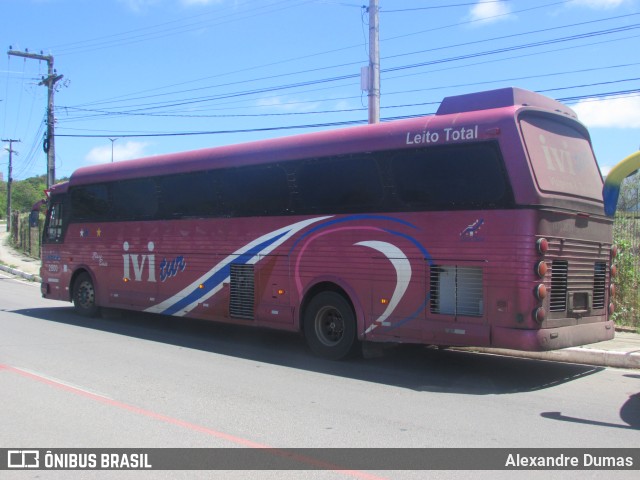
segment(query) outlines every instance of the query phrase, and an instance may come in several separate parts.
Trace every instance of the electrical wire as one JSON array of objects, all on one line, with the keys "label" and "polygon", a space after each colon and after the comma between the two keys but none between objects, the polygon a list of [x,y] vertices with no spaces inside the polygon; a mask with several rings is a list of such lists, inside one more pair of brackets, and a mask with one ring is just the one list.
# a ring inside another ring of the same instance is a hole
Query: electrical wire
[{"label": "electrical wire", "polygon": [[[244,98],[268,93],[313,87],[315,91],[325,90],[343,82],[352,80],[360,74],[340,75],[307,81],[293,82],[286,84],[199,97],[111,107],[101,110],[84,109],[79,106],[57,107],[56,111],[60,112],[62,108],[68,111],[87,113],[93,112],[96,119],[121,115],[134,116],[162,117],[171,116],[186,118],[218,118],[267,116],[278,117],[333,113],[359,112],[365,109],[360,108],[279,113],[223,115],[190,115],[177,113],[169,114],[166,109],[174,109],[173,112],[179,112],[196,105],[216,102],[222,105],[222,101],[230,103],[237,102]],[[384,74],[393,79],[411,75],[424,74],[414,72],[397,76],[389,75],[391,73],[428,67],[443,63],[463,62],[465,64],[451,68],[466,68],[483,62],[472,63],[467,60],[518,51],[523,49],[583,40],[598,36],[619,34],[637,29],[639,24],[625,26],[573,35],[553,39],[527,43],[438,59],[427,62],[412,63],[383,69]],[[112,136],[129,137],[179,136],[274,131],[278,130],[320,128],[366,123],[366,120],[358,119],[323,123],[311,123],[304,125],[279,126],[230,130],[150,133],[146,134],[120,134],[108,133],[104,135],[85,135],[55,134],[60,137],[69,137],[102,138]],[[306,74],[334,68],[343,68],[360,62],[350,62],[341,64],[315,68],[311,70],[273,75],[266,77],[203,87],[136,98],[124,98],[135,94],[120,96],[120,100],[93,102],[85,105],[112,104],[147,99],[164,97],[177,94],[232,86],[299,74]],[[605,98],[613,96],[637,96],[640,90],[630,89],[598,94],[568,97],[560,100],[566,102]],[[502,40],[513,37],[545,32],[553,30],[632,16],[640,13],[625,15],[565,26],[520,33],[482,40],[476,43]],[[584,88],[623,82],[637,81],[638,77],[569,87],[559,87],[539,91],[544,92],[567,90],[573,88]],[[447,48],[457,48],[471,44],[471,41],[464,44],[458,44],[415,52],[403,53],[383,58],[399,58]],[[156,91],[177,86],[232,74],[228,72],[205,78],[168,86],[145,90],[144,92]],[[437,104],[441,102],[425,102],[408,104],[383,106],[384,109],[419,107]],[[387,41],[468,23],[461,23],[384,39]],[[388,95],[453,87],[448,85],[444,87],[433,87],[417,90],[410,90],[384,93]],[[34,157],[40,140],[37,134],[29,155],[30,162]],[[569,2],[567,1],[548,3],[544,5],[517,11],[522,12]],[[384,117],[384,122],[392,119],[407,118],[424,115],[422,113],[417,115],[408,115],[392,117]],[[65,122],[90,118],[72,114],[71,118],[58,120]],[[570,48],[579,48],[586,45],[583,44],[534,54],[542,54]],[[463,84],[467,86],[497,82],[496,80]],[[286,63],[291,60],[276,61],[266,65],[272,66]],[[263,67],[249,67],[235,72],[244,72]],[[453,7],[457,5],[426,7],[420,9]],[[344,47],[330,52],[340,51],[353,47]],[[165,30],[163,34],[175,34],[170,30]],[[626,64],[615,67],[632,66],[637,64]],[[274,2],[271,6],[278,5],[285,2]],[[388,11],[385,13],[399,13],[399,11]],[[545,76],[544,75],[525,77],[532,78]],[[156,39],[150,35],[147,40]],[[322,55],[328,52],[322,52],[314,55]],[[577,72],[588,71],[592,69],[584,69]],[[520,53],[519,58],[526,56]],[[506,59],[499,59],[494,61],[503,61]],[[307,102],[291,102],[299,104]],[[7,111],[5,109],[5,125]],[[175,22],[165,22],[170,25]],[[109,48],[107,45],[99,48]],[[304,57],[315,56],[311,54]],[[562,73],[547,74],[558,75]],[[40,130],[44,128],[41,123]],[[619,39],[607,41],[619,41]],[[299,5],[310,2],[303,2]],[[410,11],[415,9],[405,9]]]},{"label": "electrical wire", "polygon": [[[130,98],[128,100],[140,100],[184,93],[190,93],[208,89],[254,82],[263,82],[267,80],[283,77],[289,77],[293,75],[316,72],[332,68],[336,68],[358,64],[363,62],[351,62],[336,65],[280,74],[257,78],[196,88],[140,97]],[[503,40],[512,37],[580,26],[598,22],[620,19],[636,15],[640,15],[640,13],[634,13],[632,14],[623,15],[587,22],[583,22],[521,33],[497,37],[480,41],[449,45],[442,47],[386,57],[382,60],[432,51],[480,43],[488,41]],[[552,43],[570,40],[571,38],[565,39],[562,38],[553,40],[540,42],[533,44],[528,44],[485,52],[481,52],[465,56],[451,57],[415,65],[419,66],[430,65],[490,54],[501,53],[517,49],[525,48],[529,48],[542,45],[546,43]],[[583,35],[592,36],[597,34],[601,35],[613,33],[617,33],[615,28],[596,32],[591,32]],[[93,103],[77,105],[77,107],[100,104],[102,102],[91,102]],[[382,74],[387,73],[393,70],[387,69],[383,69]],[[411,66],[403,66],[396,69],[411,68]],[[357,78],[358,74],[353,74],[349,78]],[[618,27],[616,28],[623,29],[629,27]]]},{"label": "electrical wire", "polygon": [[[461,3],[442,5],[431,6],[425,7],[418,7],[399,9],[390,10],[384,9],[380,9],[380,13],[401,13],[417,11],[424,10],[429,10],[451,8],[471,6],[475,6],[480,2],[475,1],[473,2]],[[480,3],[490,4],[495,3],[505,3],[509,0],[485,0]]]},{"label": "electrical wire", "polygon": [[[212,27],[269,13],[277,12],[285,9],[297,7],[310,3],[313,0],[303,0],[291,5],[291,0],[281,0],[271,4],[259,6],[251,6],[251,13],[238,18],[211,23],[207,21],[197,22],[158,30],[157,32],[139,33],[144,31],[157,29],[157,28],[210,14],[201,14],[152,26],[97,38],[92,40],[87,40],[58,46],[58,51],[57,56],[91,52],[107,48],[119,47],[132,44],[151,40],[155,40],[178,34],[190,32],[202,28],[204,24]],[[265,12],[259,12],[259,10],[282,4],[288,4],[279,8]],[[235,12],[221,17],[239,15]],[[120,39],[115,37],[125,37]],[[110,38],[115,38],[112,40],[107,40]]]},{"label": "electrical wire", "polygon": [[[141,93],[152,91],[156,91],[160,89],[170,88],[174,86],[197,82],[213,78],[224,76],[233,73],[239,73],[275,65],[297,61],[302,59],[306,59],[323,55],[335,53],[362,46],[358,44],[316,53],[308,53],[304,55],[276,62],[245,68],[241,70],[237,70],[233,72],[223,73],[186,82],[149,89],[138,92]],[[417,32],[413,32],[399,36],[384,38],[380,41],[383,42],[394,40],[408,36],[416,35],[467,24],[472,22],[464,21],[432,29],[422,30]],[[565,0],[557,2],[549,3],[539,6],[511,12],[513,14],[525,12],[530,10],[542,8],[570,2],[572,0]],[[111,100],[115,98],[113,97],[106,100]],[[352,62],[353,64],[362,62]]]},{"label": "electrical wire", "polygon": [[[149,112],[164,108],[170,108],[239,97],[244,96],[250,96],[263,93],[269,93],[307,86],[329,83],[337,81],[357,78],[360,74],[351,74],[333,77],[329,77],[313,80],[257,89],[232,92],[209,96],[191,98],[166,102],[154,102],[127,106],[127,110],[114,111],[115,114],[133,114],[143,112]],[[382,74],[458,61],[534,48],[547,45],[551,45],[635,30],[640,28],[639,24],[625,26],[555,38],[541,41],[533,42],[490,50],[481,51],[468,54],[387,68],[381,70]],[[105,109],[101,112],[106,113],[110,109]],[[70,109],[75,108],[70,106],[65,108]]]},{"label": "electrical wire", "polygon": [[[160,137],[210,135],[221,134],[251,133],[271,131],[302,129],[322,128],[340,126],[354,125],[367,123],[367,119],[354,120],[298,125],[280,126],[226,130],[199,131],[177,132],[153,133],[140,134],[136,133],[85,134],[56,134],[56,137],[91,138],[107,138],[115,136],[121,138],[144,137]],[[595,94],[588,94],[584,95],[560,98],[559,101],[564,102],[576,102],[580,100],[591,99],[598,99],[614,97],[633,96],[640,94],[640,88],[633,89]],[[415,115],[408,115],[392,117],[384,117],[381,121],[389,121],[404,118],[409,118],[430,115],[422,113]],[[409,106],[418,106],[438,104],[441,102],[427,102],[423,103],[412,104]],[[402,106],[386,108],[398,108]]]}]

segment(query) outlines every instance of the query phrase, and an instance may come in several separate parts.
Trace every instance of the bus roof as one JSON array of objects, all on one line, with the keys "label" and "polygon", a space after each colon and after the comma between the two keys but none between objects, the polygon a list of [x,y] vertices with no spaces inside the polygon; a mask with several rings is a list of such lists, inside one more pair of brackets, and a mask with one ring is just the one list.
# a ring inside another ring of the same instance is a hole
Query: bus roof
[{"label": "bus roof", "polygon": [[573,118],[577,118],[576,114],[573,110],[561,103],[555,100],[540,94],[519,88],[511,87],[488,91],[445,97],[435,115],[443,115],[508,107],[518,105],[536,107],[565,114]]},{"label": "bus roof", "polygon": [[[561,103],[539,94],[517,88],[511,87],[501,89],[449,97],[444,99],[435,115],[325,131],[302,134],[292,136],[155,156],[79,168],[70,177],[69,186],[149,176],[200,171],[215,167],[227,167],[279,161],[284,161],[323,156],[385,150],[406,147],[409,133],[425,132],[429,129],[460,125],[464,122],[483,123],[509,119],[511,122],[516,111],[523,107],[536,108],[563,114],[575,118],[575,113]],[[468,118],[458,118],[468,114]]]}]

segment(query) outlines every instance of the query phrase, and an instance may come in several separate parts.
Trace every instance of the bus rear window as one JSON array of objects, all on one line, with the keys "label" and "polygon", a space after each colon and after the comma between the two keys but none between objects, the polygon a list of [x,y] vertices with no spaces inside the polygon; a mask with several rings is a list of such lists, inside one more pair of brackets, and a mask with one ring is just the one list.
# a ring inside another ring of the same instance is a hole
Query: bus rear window
[{"label": "bus rear window", "polygon": [[520,122],[525,142],[538,186],[541,191],[554,194],[578,196],[602,201],[603,182],[588,139],[578,130],[558,121],[543,117],[530,115],[521,118]]}]

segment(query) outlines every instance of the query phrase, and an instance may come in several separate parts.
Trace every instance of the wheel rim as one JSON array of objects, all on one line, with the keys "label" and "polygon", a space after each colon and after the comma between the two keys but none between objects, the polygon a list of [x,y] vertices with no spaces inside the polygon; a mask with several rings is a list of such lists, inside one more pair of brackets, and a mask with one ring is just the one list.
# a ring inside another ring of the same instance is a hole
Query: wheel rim
[{"label": "wheel rim", "polygon": [[79,286],[78,291],[76,297],[78,303],[80,307],[87,309],[93,307],[95,299],[95,292],[92,283],[88,281],[83,281]]},{"label": "wheel rim", "polygon": [[333,346],[339,343],[344,334],[345,324],[343,317],[337,309],[331,306],[327,306],[318,311],[314,322],[316,337],[324,346]]}]

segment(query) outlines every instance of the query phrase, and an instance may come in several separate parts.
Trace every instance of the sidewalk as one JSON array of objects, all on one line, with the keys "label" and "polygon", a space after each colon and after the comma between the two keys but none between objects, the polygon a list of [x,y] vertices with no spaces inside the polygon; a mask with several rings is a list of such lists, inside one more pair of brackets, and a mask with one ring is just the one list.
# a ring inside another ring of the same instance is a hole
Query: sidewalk
[{"label": "sidewalk", "polygon": [[[594,344],[546,352],[527,352],[499,349],[475,348],[465,348],[465,350],[501,355],[515,356],[527,358],[622,368],[629,368],[640,369],[640,334],[616,331],[615,339]],[[4,224],[0,224],[0,270],[32,281],[40,282],[40,261],[27,256],[15,251],[7,244],[9,235]]]},{"label": "sidewalk", "polygon": [[0,222],[0,271],[4,271],[28,280],[40,282],[40,260],[33,258],[14,250],[8,246],[9,234],[6,230],[6,224]]},{"label": "sidewalk", "polygon": [[492,354],[551,361],[555,361],[609,367],[635,369],[640,369],[640,334],[620,331],[616,331],[614,339],[602,342],[581,346],[543,352],[526,352],[502,349],[468,347],[463,350]]}]

